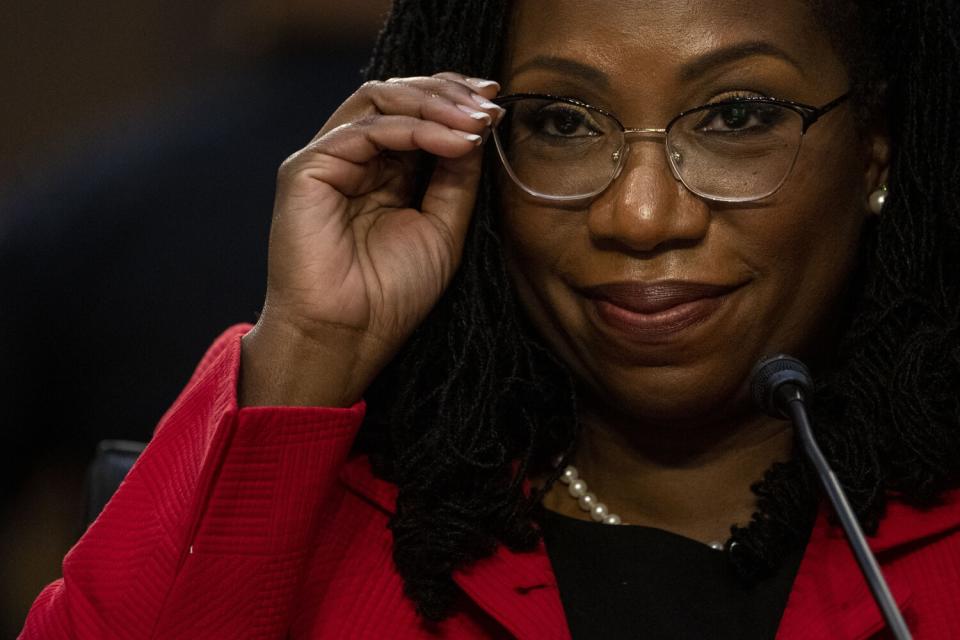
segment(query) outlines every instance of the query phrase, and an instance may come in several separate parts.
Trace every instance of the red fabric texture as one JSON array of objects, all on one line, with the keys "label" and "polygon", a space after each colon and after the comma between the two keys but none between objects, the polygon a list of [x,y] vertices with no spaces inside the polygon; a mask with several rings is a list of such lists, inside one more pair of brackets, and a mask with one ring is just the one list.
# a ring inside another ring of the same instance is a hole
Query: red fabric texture
[{"label": "red fabric texture", "polygon": [[[395,501],[396,487],[374,477],[365,458],[348,456],[364,413],[363,403],[350,408],[237,408],[236,391],[242,336],[250,327],[237,325],[219,338],[204,358],[186,389],[162,420],[153,439],[107,507],[63,561],[63,578],[48,586],[33,603],[21,639],[274,638],[488,638],[561,639],[569,637],[554,575],[543,545],[531,553],[513,553],[501,546],[494,555],[454,574],[465,595],[453,616],[437,625],[424,625],[417,617],[391,560],[391,535],[386,526]],[[950,492],[937,507],[922,511],[893,500],[877,535],[869,540],[916,639],[960,638],[960,492]],[[826,509],[819,515],[778,631],[778,640],[884,638],[883,621],[840,529],[829,523]]]}]

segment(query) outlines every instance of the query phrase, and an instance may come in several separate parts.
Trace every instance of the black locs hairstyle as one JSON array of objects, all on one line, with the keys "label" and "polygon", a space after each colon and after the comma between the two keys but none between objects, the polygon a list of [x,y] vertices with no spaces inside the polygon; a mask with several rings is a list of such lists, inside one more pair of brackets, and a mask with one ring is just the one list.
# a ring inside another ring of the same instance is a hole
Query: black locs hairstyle
[{"label": "black locs hairstyle", "polygon": [[[957,480],[960,462],[960,165],[960,4],[953,0],[885,0],[881,2],[810,0],[835,38],[837,50],[850,66],[855,101],[866,115],[879,109],[888,119],[894,142],[889,199],[880,220],[866,232],[839,355],[830,371],[821,372],[815,415],[821,443],[868,532],[877,528],[890,490],[916,503],[928,503]],[[438,620],[449,614],[459,594],[451,573],[505,544],[515,550],[531,550],[539,537],[533,517],[542,494],[525,495],[522,481],[535,469],[549,469],[552,456],[572,453],[577,435],[574,383],[525,324],[502,261],[493,185],[484,179],[460,270],[438,306],[368,393],[369,414],[360,445],[370,451],[377,471],[399,486],[398,508],[390,524],[394,537],[394,559],[408,594],[426,620]],[[508,0],[395,0],[366,74],[370,80],[453,71],[495,79],[509,14]],[[773,570],[786,549],[803,544],[819,499],[816,481],[804,460],[774,465],[754,487],[759,507],[748,527],[733,527],[730,563],[747,581]]]}]

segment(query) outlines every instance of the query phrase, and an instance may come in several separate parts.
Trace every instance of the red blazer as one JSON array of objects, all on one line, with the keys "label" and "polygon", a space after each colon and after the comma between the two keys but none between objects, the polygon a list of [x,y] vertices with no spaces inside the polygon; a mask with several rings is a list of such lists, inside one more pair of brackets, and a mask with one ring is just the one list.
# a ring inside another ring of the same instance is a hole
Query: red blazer
[{"label": "red blazer", "polygon": [[[554,575],[543,545],[531,553],[513,553],[504,548],[454,576],[466,596],[453,617],[429,628],[421,625],[391,560],[392,537],[386,526],[395,501],[396,487],[374,477],[365,458],[347,458],[364,413],[363,403],[348,409],[312,408],[237,408],[236,391],[241,337],[250,327],[238,326],[225,333],[207,353],[184,392],[163,418],[149,446],[102,514],[64,559],[63,578],[48,586],[34,602],[21,637],[29,639],[180,638],[420,638],[431,632],[442,638],[512,637],[541,640],[569,637]],[[952,492],[937,507],[923,512],[892,500],[878,535],[870,541],[916,639],[960,637],[960,493]],[[883,622],[841,532],[819,515],[776,637],[783,639],[865,639],[882,631]]]}]

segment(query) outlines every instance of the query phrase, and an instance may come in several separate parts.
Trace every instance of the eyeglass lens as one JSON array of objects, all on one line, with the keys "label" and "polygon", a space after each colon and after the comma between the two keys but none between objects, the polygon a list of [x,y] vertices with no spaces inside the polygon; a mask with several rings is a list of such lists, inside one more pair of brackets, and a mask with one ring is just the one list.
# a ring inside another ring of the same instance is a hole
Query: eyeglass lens
[{"label": "eyeglass lens", "polygon": [[[727,201],[745,201],[759,199],[776,191],[788,175],[796,158],[803,132],[803,118],[799,113],[785,106],[755,101],[731,102],[694,109],[672,123],[666,141],[667,155],[677,174],[688,189],[703,197]],[[502,158],[514,180],[529,193],[540,197],[569,199],[596,195],[605,189],[616,176],[626,155],[626,134],[616,119],[596,109],[555,99],[530,97],[517,99],[504,105],[506,113],[495,133]]]}]

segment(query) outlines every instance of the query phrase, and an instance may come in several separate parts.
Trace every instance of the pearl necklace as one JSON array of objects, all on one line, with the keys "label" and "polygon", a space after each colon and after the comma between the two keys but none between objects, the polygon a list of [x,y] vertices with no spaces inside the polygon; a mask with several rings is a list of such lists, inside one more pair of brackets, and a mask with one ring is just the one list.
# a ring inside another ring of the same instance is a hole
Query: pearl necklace
[{"label": "pearl necklace", "polygon": [[[605,504],[599,501],[596,495],[588,491],[587,483],[582,479],[574,466],[567,465],[560,477],[560,481],[566,485],[570,496],[576,499],[581,510],[589,513],[594,521],[612,525],[618,525],[623,524],[619,515],[610,512]],[[724,543],[717,541],[708,543],[709,548],[719,551],[724,551]]]}]

